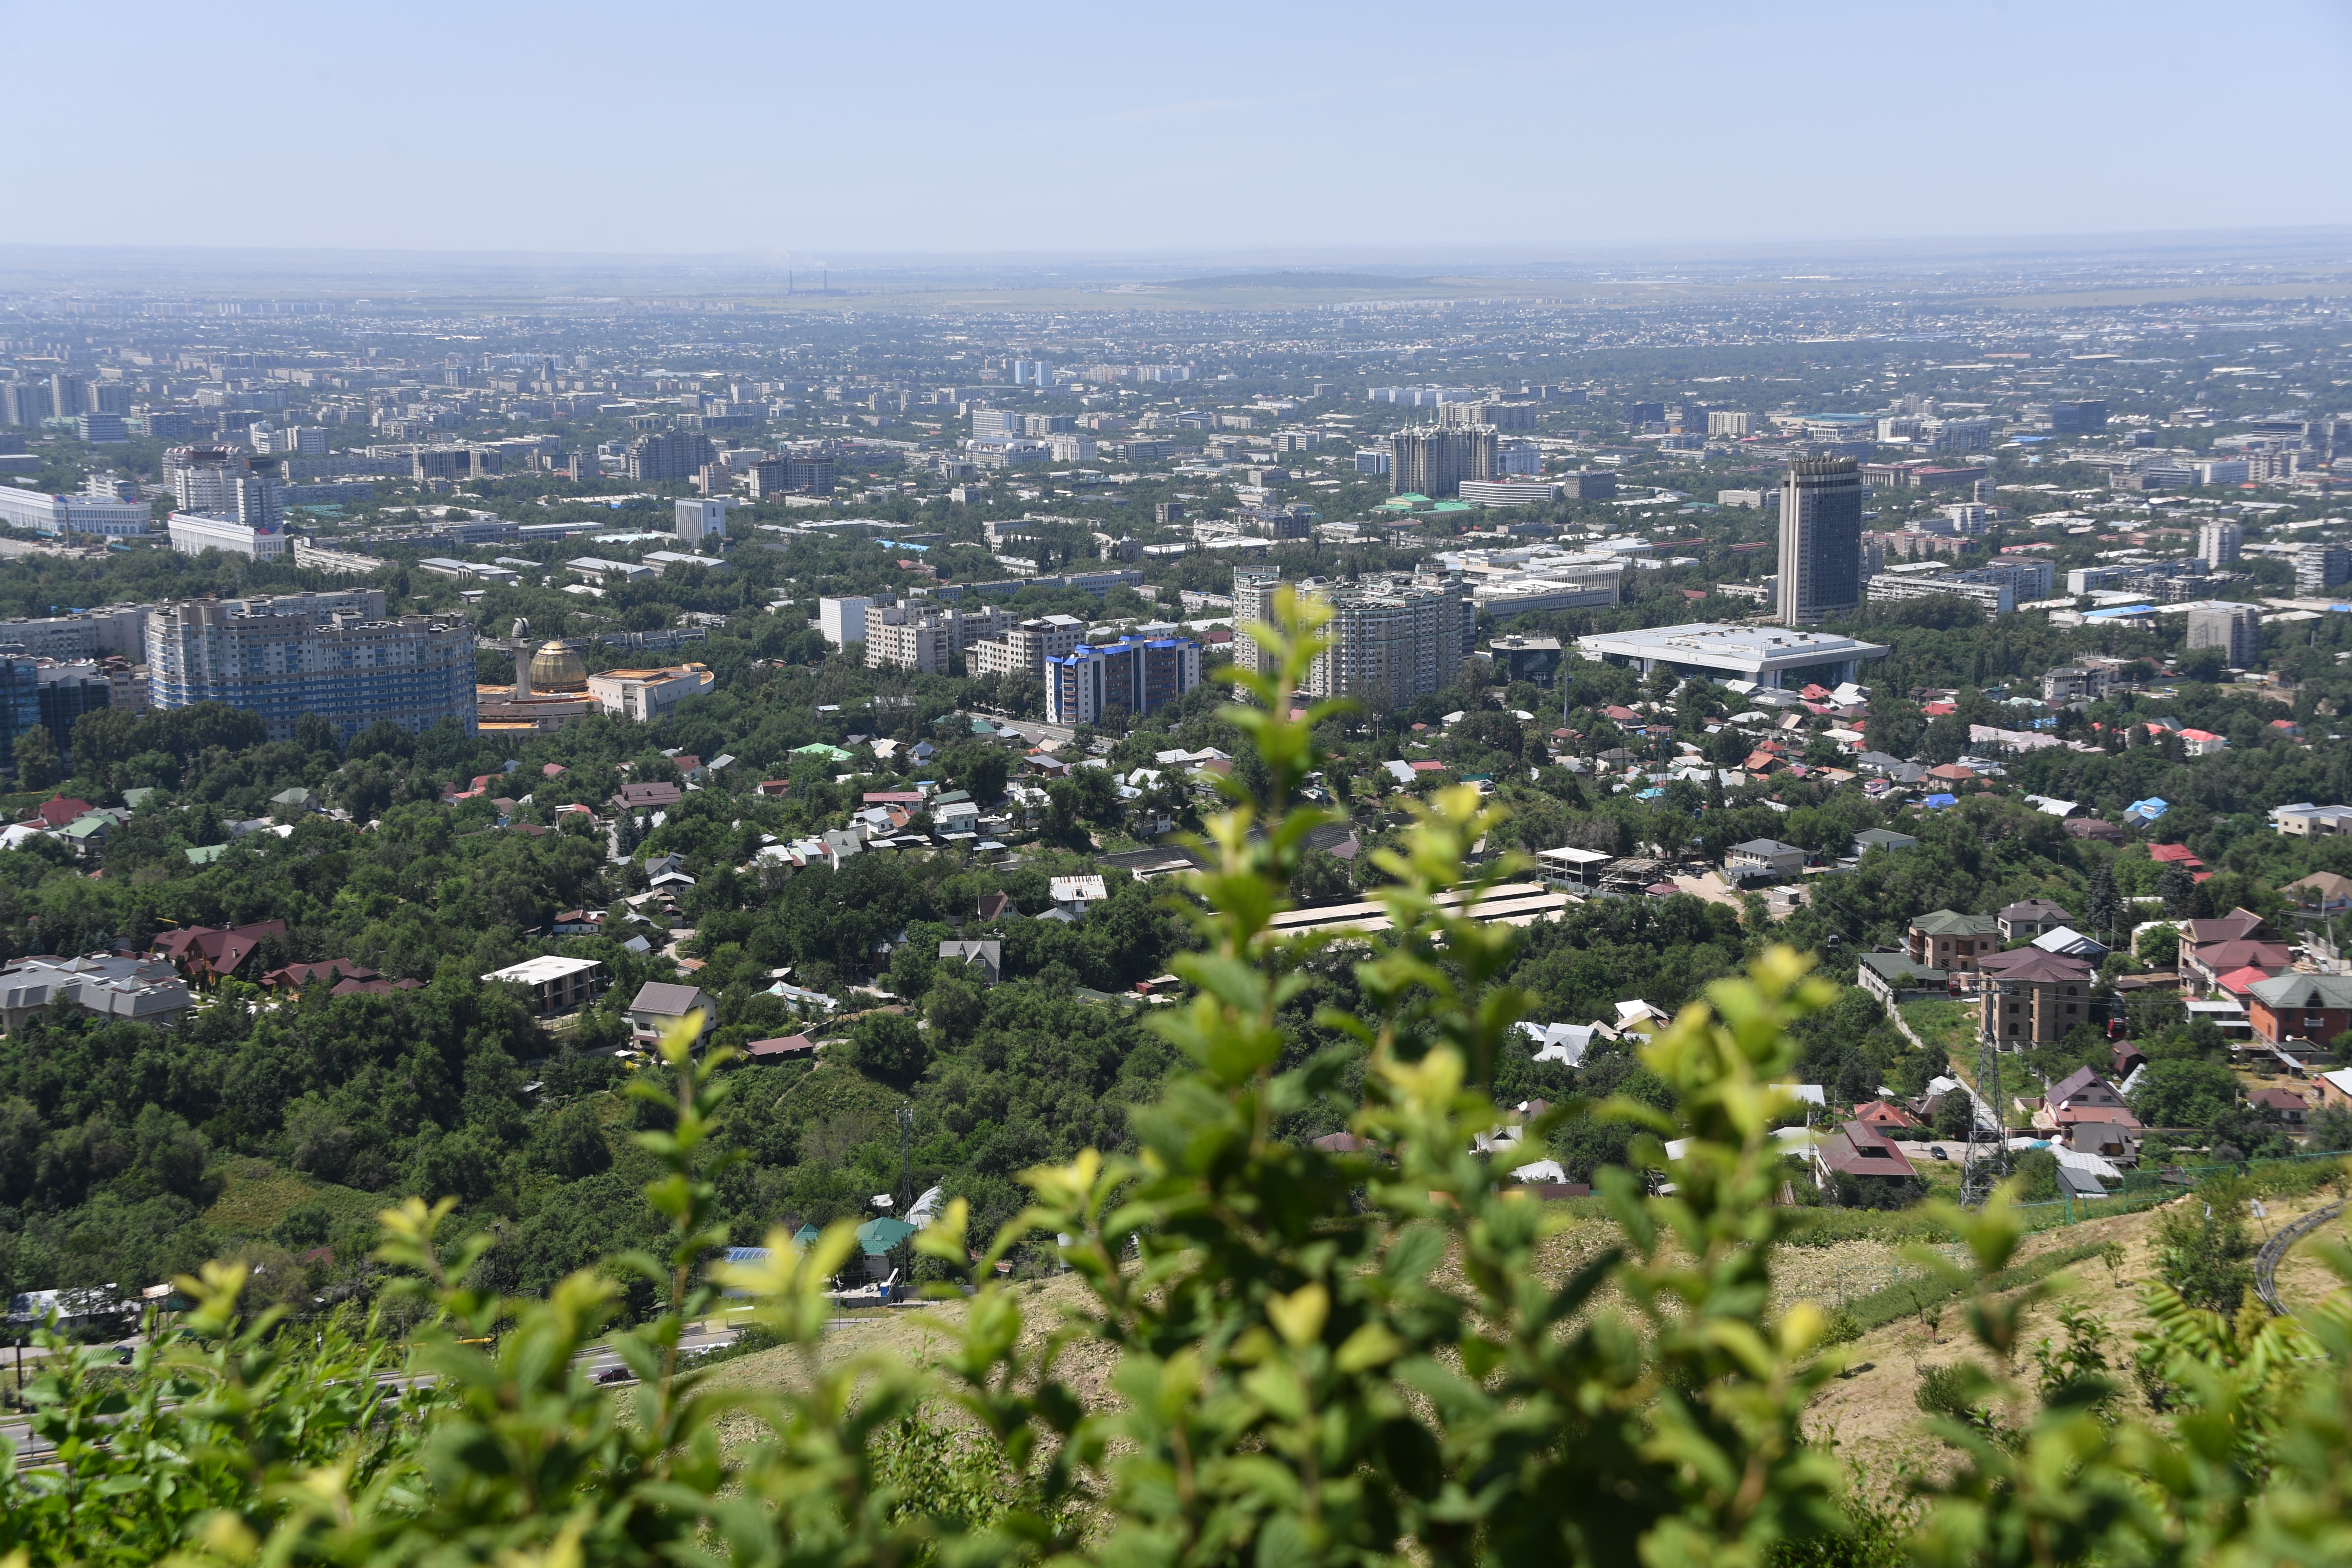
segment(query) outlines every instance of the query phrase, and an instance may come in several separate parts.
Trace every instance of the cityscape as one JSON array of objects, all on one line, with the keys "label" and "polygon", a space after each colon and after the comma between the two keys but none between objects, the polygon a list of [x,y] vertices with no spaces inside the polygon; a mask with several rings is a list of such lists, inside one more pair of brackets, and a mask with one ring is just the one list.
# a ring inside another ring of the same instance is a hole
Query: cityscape
[{"label": "cityscape", "polygon": [[[527,74],[458,92],[410,39],[257,37],[255,68],[411,106],[376,169],[289,145],[252,211],[130,220],[56,167],[28,174],[0,250],[0,1272],[15,1363],[0,1364],[0,1553],[129,1561],[894,1561],[2070,1563],[2343,1561],[2343,1414],[2352,1403],[2352,209],[2320,179],[2270,207],[2176,216],[2234,156],[2197,138],[2175,171],[2050,165],[2189,80],[2180,45],[2058,15],[2047,47],[2116,54],[2087,85],[1900,16],[1868,47],[1841,11],[1783,17],[1504,15],[1485,71],[1404,58],[1328,9],[1013,39],[970,19],[751,15],[615,59],[493,5],[476,42],[646,116],[762,55],[811,79],[756,174],[721,125],[570,129],[577,187],[531,179],[548,121]],[[2301,38],[2264,129],[2325,144],[2321,100],[2352,52],[2341,16],[2263,0]],[[1928,142],[1851,134],[1916,110],[1903,58],[1980,136],[1960,201],[1911,204]],[[137,6],[116,67],[223,68],[226,42]],[[1852,116],[1809,99],[1761,131],[1723,95],[1797,92],[1803,71],[1851,81]],[[1460,108],[1405,138],[1406,104],[1469,86],[1491,189],[1472,187]],[[25,16],[27,64],[98,48],[88,17]],[[93,155],[172,134],[146,101],[94,132]],[[1679,123],[1643,83],[1673,59],[1694,93]]]}]

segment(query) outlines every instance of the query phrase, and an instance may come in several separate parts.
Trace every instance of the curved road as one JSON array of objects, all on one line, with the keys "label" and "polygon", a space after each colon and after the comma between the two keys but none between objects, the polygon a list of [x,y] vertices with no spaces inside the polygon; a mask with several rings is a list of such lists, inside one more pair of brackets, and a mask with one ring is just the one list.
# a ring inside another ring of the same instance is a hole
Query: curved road
[{"label": "curved road", "polygon": [[2255,1287],[2257,1294],[2274,1315],[2288,1315],[2277,1291],[2274,1273],[2279,1263],[2294,1243],[2342,1212],[2344,1205],[2341,1201],[2320,1207],[2277,1231],[2258,1251],[2255,1262]]}]

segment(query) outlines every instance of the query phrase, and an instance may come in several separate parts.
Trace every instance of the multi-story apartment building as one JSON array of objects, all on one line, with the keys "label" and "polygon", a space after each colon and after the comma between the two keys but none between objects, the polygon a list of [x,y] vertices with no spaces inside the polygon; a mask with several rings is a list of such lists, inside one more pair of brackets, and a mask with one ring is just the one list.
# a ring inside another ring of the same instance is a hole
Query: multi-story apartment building
[{"label": "multi-story apartment building", "polygon": [[0,621],[0,646],[15,644],[30,656],[65,661],[90,659],[116,654],[135,661],[145,658],[144,626],[152,609],[152,605],[106,606],[70,616]]},{"label": "multi-story apartment building", "polygon": [[2243,527],[2236,521],[2212,521],[2200,524],[2198,535],[2197,557],[2211,572],[2240,560],[2243,539]]},{"label": "multi-story apartment building", "polygon": [[692,479],[701,468],[712,460],[715,449],[709,437],[693,429],[682,428],[640,436],[629,443],[625,452],[627,476],[632,482],[683,481]]},{"label": "multi-story apartment building", "polygon": [[1043,679],[1047,660],[1069,656],[1085,637],[1086,623],[1075,616],[1055,615],[1025,620],[993,636],[975,638],[966,647],[967,673],[974,678],[994,676],[1008,678],[1027,677]]},{"label": "multi-story apartment building", "polygon": [[[1469,648],[1471,613],[1461,584],[1452,579],[1393,576],[1345,584],[1309,579],[1291,585],[1299,594],[1318,600],[1332,613],[1321,634],[1328,647],[1311,663],[1301,695],[1317,699],[1349,697],[1374,709],[1387,709],[1443,689],[1455,681]],[[1237,568],[1234,584],[1235,662],[1249,669],[1264,669],[1264,655],[1244,629],[1252,623],[1272,624],[1274,595],[1283,585],[1273,568],[1255,566]]]},{"label": "multi-story apartment building", "polygon": [[1045,676],[1048,722],[1069,725],[1096,722],[1114,712],[1145,715],[1160,710],[1202,682],[1202,648],[1190,638],[1125,638],[1107,646],[1079,644],[1069,654],[1046,660]]},{"label": "multi-story apartment building", "polygon": [[979,640],[1007,632],[1019,624],[1013,613],[992,605],[968,610],[949,605],[919,602],[893,606],[870,605],[864,613],[864,640],[867,668],[898,668],[934,673],[948,673],[950,658]]},{"label": "multi-story apartment building", "polygon": [[2260,658],[2261,634],[2261,613],[2254,605],[2217,604],[2189,610],[2186,644],[2189,650],[2210,647],[2221,650],[2228,664],[2234,668],[2251,668]]},{"label": "multi-story apartment building", "polygon": [[1420,494],[1435,499],[1455,497],[1462,480],[1494,479],[1499,435],[1491,424],[1451,426],[1418,426],[1398,431],[1391,437],[1392,489],[1396,494]]},{"label": "multi-story apartment building", "polygon": [[154,707],[171,710],[213,700],[263,718],[271,741],[292,739],[296,720],[308,713],[325,719],[347,741],[383,718],[414,731],[453,719],[469,734],[476,731],[474,633],[470,624],[413,615],[396,620],[369,619],[349,611],[320,616],[300,608],[290,615],[268,600],[172,602],[158,606],[147,620],[146,658]]}]

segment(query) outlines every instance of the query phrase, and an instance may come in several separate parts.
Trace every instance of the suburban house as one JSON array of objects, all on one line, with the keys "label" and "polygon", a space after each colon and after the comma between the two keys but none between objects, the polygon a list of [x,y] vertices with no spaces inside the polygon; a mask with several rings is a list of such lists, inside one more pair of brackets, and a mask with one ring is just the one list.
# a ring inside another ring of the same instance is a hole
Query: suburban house
[{"label": "suburban house", "polygon": [[1905,954],[1894,952],[1869,952],[1860,956],[1857,973],[1859,985],[1889,1007],[1927,994],[1945,994],[1948,990],[1948,976],[1946,971],[1916,963]]},{"label": "suburban house", "polygon": [[162,933],[153,940],[152,950],[193,980],[223,979],[236,972],[266,937],[285,935],[288,927],[282,919],[233,928],[217,929],[194,926]]},{"label": "suburban house", "polygon": [[1919,841],[1914,837],[1887,829],[1874,827],[1857,833],[1853,841],[1854,854],[1858,857],[1873,849],[1884,849],[1891,852],[1914,847]]},{"label": "suburban house", "polygon": [[1935,969],[1971,973],[1978,969],[1982,959],[1995,952],[1999,947],[1998,921],[1992,916],[1964,915],[1945,909],[1914,918],[1908,929],[1909,956],[1914,963]]},{"label": "suburban house", "polygon": [[2268,1120],[2299,1127],[2306,1122],[2310,1107],[2305,1096],[2296,1090],[2280,1087],[2255,1089],[2248,1097],[2248,1102]]},{"label": "suburban house", "polygon": [[2214,989],[2224,975],[2251,967],[2270,975],[2283,973],[2293,965],[2293,950],[2286,944],[2261,940],[2262,918],[2241,909],[2222,918],[2185,921],[2181,928],[2178,967],[2185,984],[2201,993]]},{"label": "suburban house", "polygon": [[1855,1120],[1883,1136],[1889,1136],[1897,1130],[1916,1129],[1923,1125],[1920,1119],[1901,1106],[1881,1100],[1856,1106],[1853,1115]]},{"label": "suburban house", "polygon": [[593,1002],[611,985],[611,974],[598,960],[543,954],[480,976],[482,982],[520,984],[530,993],[534,1015],[547,1016],[567,1013]]},{"label": "suburban house", "polygon": [[694,1043],[698,1048],[715,1028],[718,1011],[716,1002],[698,987],[649,981],[642,986],[628,1006],[633,1041],[641,1048],[653,1049],[667,1031],[698,1010],[701,1016],[699,1031]]},{"label": "suburban house", "polygon": [[1995,918],[2000,939],[2005,944],[2029,942],[2058,927],[2069,925],[2073,917],[2062,905],[2045,899],[2031,899],[2002,908]]},{"label": "suburban house", "polygon": [[0,970],[0,1026],[14,1031],[37,1014],[52,1007],[81,1011],[106,1019],[168,1026],[195,1005],[185,984],[168,962],[128,955],[101,955],[71,959],[35,958],[17,961]]},{"label": "suburban house", "polygon": [[2137,1129],[2136,1122],[2129,1126],[2111,1121],[2083,1121],[2072,1124],[2064,1132],[2064,1142],[2071,1152],[2095,1155],[2113,1161],[2131,1162],[2137,1158],[2134,1136]]},{"label": "suburban house", "polygon": [[2062,1131],[2084,1121],[2110,1122],[2136,1130],[2139,1124],[2118,1090],[2090,1068],[2084,1067],[2052,1087],[2045,1096],[2042,1109],[2033,1119],[2034,1126],[2048,1131]]},{"label": "suburban house", "polygon": [[2055,1043],[2074,1026],[2091,1021],[2090,1000],[2095,972],[2083,960],[2030,947],[1989,956],[1979,964],[1982,974],[1980,1026],[1984,1034],[2012,1048]]},{"label": "suburban house", "polygon": [[2298,914],[2323,919],[2352,911],[2352,878],[2323,870],[2287,884],[2279,890],[2295,900]]},{"label": "suburban house", "polygon": [[1817,1173],[1824,1185],[1839,1175],[1864,1181],[1898,1181],[1916,1178],[1917,1173],[1899,1147],[1859,1120],[1844,1121],[1813,1145],[1811,1152]]},{"label": "suburban house", "polygon": [[943,940],[939,944],[938,957],[941,963],[960,963],[977,972],[983,984],[995,984],[1001,977],[1002,961],[1002,942],[995,940]]},{"label": "suburban house", "polygon": [[1763,877],[1795,878],[1802,876],[1808,853],[1799,847],[1760,837],[1730,847],[1725,857],[1725,870],[1738,879]]},{"label": "suburban house", "polygon": [[2352,975],[2284,973],[2255,983],[2247,989],[2247,1012],[2255,1038],[2278,1047],[2294,1041],[2326,1045],[2352,1028]]},{"label": "suburban house", "polygon": [[664,809],[677,805],[683,798],[683,791],[678,785],[661,782],[622,784],[609,803],[618,810],[632,812]]},{"label": "suburban house", "polygon": [[2332,1109],[2352,1111],[2352,1069],[2336,1069],[2315,1075],[2313,1082],[2315,1097],[2315,1110]]}]

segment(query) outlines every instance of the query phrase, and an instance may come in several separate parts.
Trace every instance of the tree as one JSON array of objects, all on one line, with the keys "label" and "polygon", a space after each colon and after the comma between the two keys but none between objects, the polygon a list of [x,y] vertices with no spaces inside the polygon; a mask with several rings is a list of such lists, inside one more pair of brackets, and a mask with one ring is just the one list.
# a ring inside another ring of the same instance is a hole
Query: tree
[{"label": "tree", "polygon": [[2248,1262],[2255,1249],[2242,1212],[2242,1203],[2229,1184],[2218,1184],[2174,1206],[2158,1223],[2153,1246],[2159,1275],[2188,1304],[2226,1315],[2237,1312],[2253,1281]]},{"label": "tree", "polygon": [[2103,859],[2095,868],[2089,879],[2086,905],[2086,921],[2092,931],[2111,938],[2120,922],[2122,907],[2110,863]]},{"label": "tree", "polygon": [[18,788],[26,790],[39,790],[52,788],[62,777],[62,760],[55,740],[45,724],[34,723],[19,731],[14,742],[12,756]]},{"label": "tree", "polygon": [[2191,915],[2198,886],[2191,873],[2179,861],[2167,861],[2159,874],[2157,890],[2163,901],[2167,914],[2179,918]]},{"label": "tree", "polygon": [[2238,1089],[2236,1076],[2222,1063],[2189,1058],[2173,1058],[2149,1061],[2140,1074],[2131,1097],[2131,1108],[2144,1125],[2158,1128],[2211,1129],[2230,1114],[2237,1103]]},{"label": "tree", "polygon": [[911,1085],[929,1063],[930,1051],[917,1023],[902,1014],[875,1012],[858,1020],[847,1042],[846,1061],[863,1073],[894,1088],[904,1089]]}]

